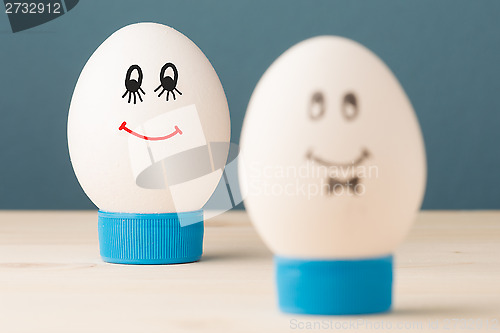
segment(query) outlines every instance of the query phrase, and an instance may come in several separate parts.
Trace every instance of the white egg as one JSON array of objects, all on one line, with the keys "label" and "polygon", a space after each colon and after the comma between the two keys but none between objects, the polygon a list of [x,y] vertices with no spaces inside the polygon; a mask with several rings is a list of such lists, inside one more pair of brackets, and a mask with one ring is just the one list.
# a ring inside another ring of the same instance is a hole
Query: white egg
[{"label": "white egg", "polygon": [[277,255],[298,258],[362,258],[391,254],[407,233],[422,202],[426,180],[426,164],[424,144],[419,124],[410,102],[398,81],[388,67],[372,52],[356,42],[341,37],[323,36],[301,42],[281,55],[264,74],[254,91],[247,110],[241,138],[240,179],[245,197],[245,205],[253,222],[267,244]]},{"label": "white egg", "polygon": [[213,67],[199,48],[188,38],[174,29],[160,24],[148,23],[138,23],[120,29],[103,42],[86,63],[78,80],[71,102],[68,123],[68,138],[71,160],[78,179],[87,195],[102,211],[132,213],[159,213],[191,211],[200,209],[207,201],[216,187],[225,164],[230,136],[230,123],[228,106],[222,85]]}]

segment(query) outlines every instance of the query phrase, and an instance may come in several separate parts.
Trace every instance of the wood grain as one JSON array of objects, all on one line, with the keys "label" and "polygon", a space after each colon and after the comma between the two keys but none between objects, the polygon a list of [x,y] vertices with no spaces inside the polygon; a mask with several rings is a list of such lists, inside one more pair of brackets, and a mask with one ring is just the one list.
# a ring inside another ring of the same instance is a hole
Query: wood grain
[{"label": "wood grain", "polygon": [[[500,331],[500,211],[465,212],[429,211],[421,213],[407,240],[397,251],[393,312],[381,315],[346,317],[312,317],[284,315],[276,307],[271,254],[262,243],[243,212],[229,212],[207,222],[204,257],[199,263],[167,266],[128,266],[102,263],[98,254],[96,212],[48,211],[2,211],[0,215],[0,332],[87,332],[278,332],[311,331],[441,332]],[[462,322],[453,320],[467,320],[467,327],[461,328]]]}]

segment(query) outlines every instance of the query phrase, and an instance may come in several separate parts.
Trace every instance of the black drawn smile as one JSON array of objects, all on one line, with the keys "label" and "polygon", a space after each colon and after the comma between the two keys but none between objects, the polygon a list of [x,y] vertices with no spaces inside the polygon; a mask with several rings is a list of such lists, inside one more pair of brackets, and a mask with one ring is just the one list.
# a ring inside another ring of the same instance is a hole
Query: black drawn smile
[{"label": "black drawn smile", "polygon": [[350,163],[340,163],[329,161],[326,160],[320,157],[314,155],[312,149],[309,149],[306,154],[307,159],[327,167],[347,167],[356,166],[360,164],[366,159],[370,157],[370,152],[365,148],[363,148],[359,157],[355,160],[354,160]]},{"label": "black drawn smile", "polygon": [[[327,176],[324,190],[327,195],[335,194],[338,188],[342,188],[355,194],[355,195],[359,194],[357,190],[357,186],[361,184],[361,180],[358,176],[353,174],[351,178],[343,180],[335,177]],[[358,166],[368,158],[370,157],[370,152],[365,148],[363,148],[360,155],[354,160],[350,163],[340,163],[336,162],[328,161],[320,157],[314,155],[312,149],[309,149],[306,154],[306,158],[309,160],[329,168],[331,167],[344,168],[348,168]]]}]

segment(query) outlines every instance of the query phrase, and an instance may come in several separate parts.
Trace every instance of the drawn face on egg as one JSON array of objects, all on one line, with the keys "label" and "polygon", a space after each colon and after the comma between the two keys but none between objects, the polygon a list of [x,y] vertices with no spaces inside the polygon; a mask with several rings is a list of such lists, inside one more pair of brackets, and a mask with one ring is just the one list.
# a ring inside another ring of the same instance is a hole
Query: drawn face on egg
[{"label": "drawn face on egg", "polygon": [[188,211],[200,209],[212,194],[222,173],[227,154],[230,135],[229,112],[223,88],[216,73],[207,58],[191,40],[173,29],[163,25],[151,23],[139,23],[122,28],[109,37],[94,53],[83,69],[73,95],[68,122],[68,139],[73,166],[81,184],[87,194],[102,210],[143,213],[154,212]]},{"label": "drawn face on egg", "polygon": [[[133,96],[133,103],[136,104],[138,98],[140,102],[144,102],[141,93],[144,97],[145,93],[141,87],[143,78],[143,73],[139,65],[131,65],[127,71],[125,79],[126,92],[121,96],[125,99],[128,95],[128,103],[130,103]],[[172,94],[172,98],[176,100],[175,91],[179,95],[183,94],[177,89],[178,73],[176,66],[171,63],[166,63],[162,68],[160,72],[160,85],[153,91],[156,92],[160,90],[158,97],[161,97],[166,91],[166,101],[169,102],[169,95]],[[159,141],[168,139],[173,137],[176,135],[182,135],[182,131],[174,124],[174,129],[171,133],[155,137],[147,136],[136,132],[127,127],[126,121],[123,121],[118,130],[122,130],[140,139],[151,141]],[[173,73],[171,78],[166,72],[168,69],[172,69]],[[137,78],[133,78],[134,71],[136,72]]]},{"label": "drawn face on egg", "polygon": [[241,136],[241,158],[240,179],[245,197],[245,206],[261,235],[275,253],[292,257],[342,258],[388,254],[403,239],[422,200],[426,177],[425,152],[419,125],[412,107],[403,89],[389,68],[372,52],[358,43],[341,37],[323,36],[303,41],[286,51],[267,69],[254,90],[246,113]]},{"label": "drawn face on egg", "polygon": [[[320,156],[314,152],[314,147],[311,147],[305,154],[307,160],[317,164],[328,170],[334,168],[337,170],[344,170],[344,177],[338,177],[339,172],[331,173],[326,173],[327,180],[323,189],[327,195],[350,193],[356,196],[361,193],[361,183],[362,179],[356,174],[354,169],[362,165],[370,156],[370,152],[368,148],[364,147],[360,147],[358,155],[351,160],[341,161],[333,160],[329,157]],[[308,115],[311,121],[320,123],[324,117],[327,110],[331,112],[340,112],[342,116],[342,121],[349,123],[355,121],[360,113],[358,99],[355,93],[349,91],[342,96],[340,105],[333,106],[333,110],[328,110],[328,104],[322,91],[317,91],[312,94],[308,108]]]}]

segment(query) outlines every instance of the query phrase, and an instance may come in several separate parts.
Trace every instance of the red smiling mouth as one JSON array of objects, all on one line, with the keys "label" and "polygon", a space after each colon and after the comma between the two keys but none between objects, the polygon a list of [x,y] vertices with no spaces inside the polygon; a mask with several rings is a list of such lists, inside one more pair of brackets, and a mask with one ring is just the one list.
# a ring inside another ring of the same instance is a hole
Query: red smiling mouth
[{"label": "red smiling mouth", "polygon": [[165,136],[159,137],[150,137],[139,134],[130,129],[126,127],[126,123],[125,121],[120,125],[119,130],[123,130],[130,134],[142,139],[152,141],[159,141],[168,139],[176,135],[177,134],[181,135],[184,133],[176,126],[174,126],[175,130],[175,131]]}]

